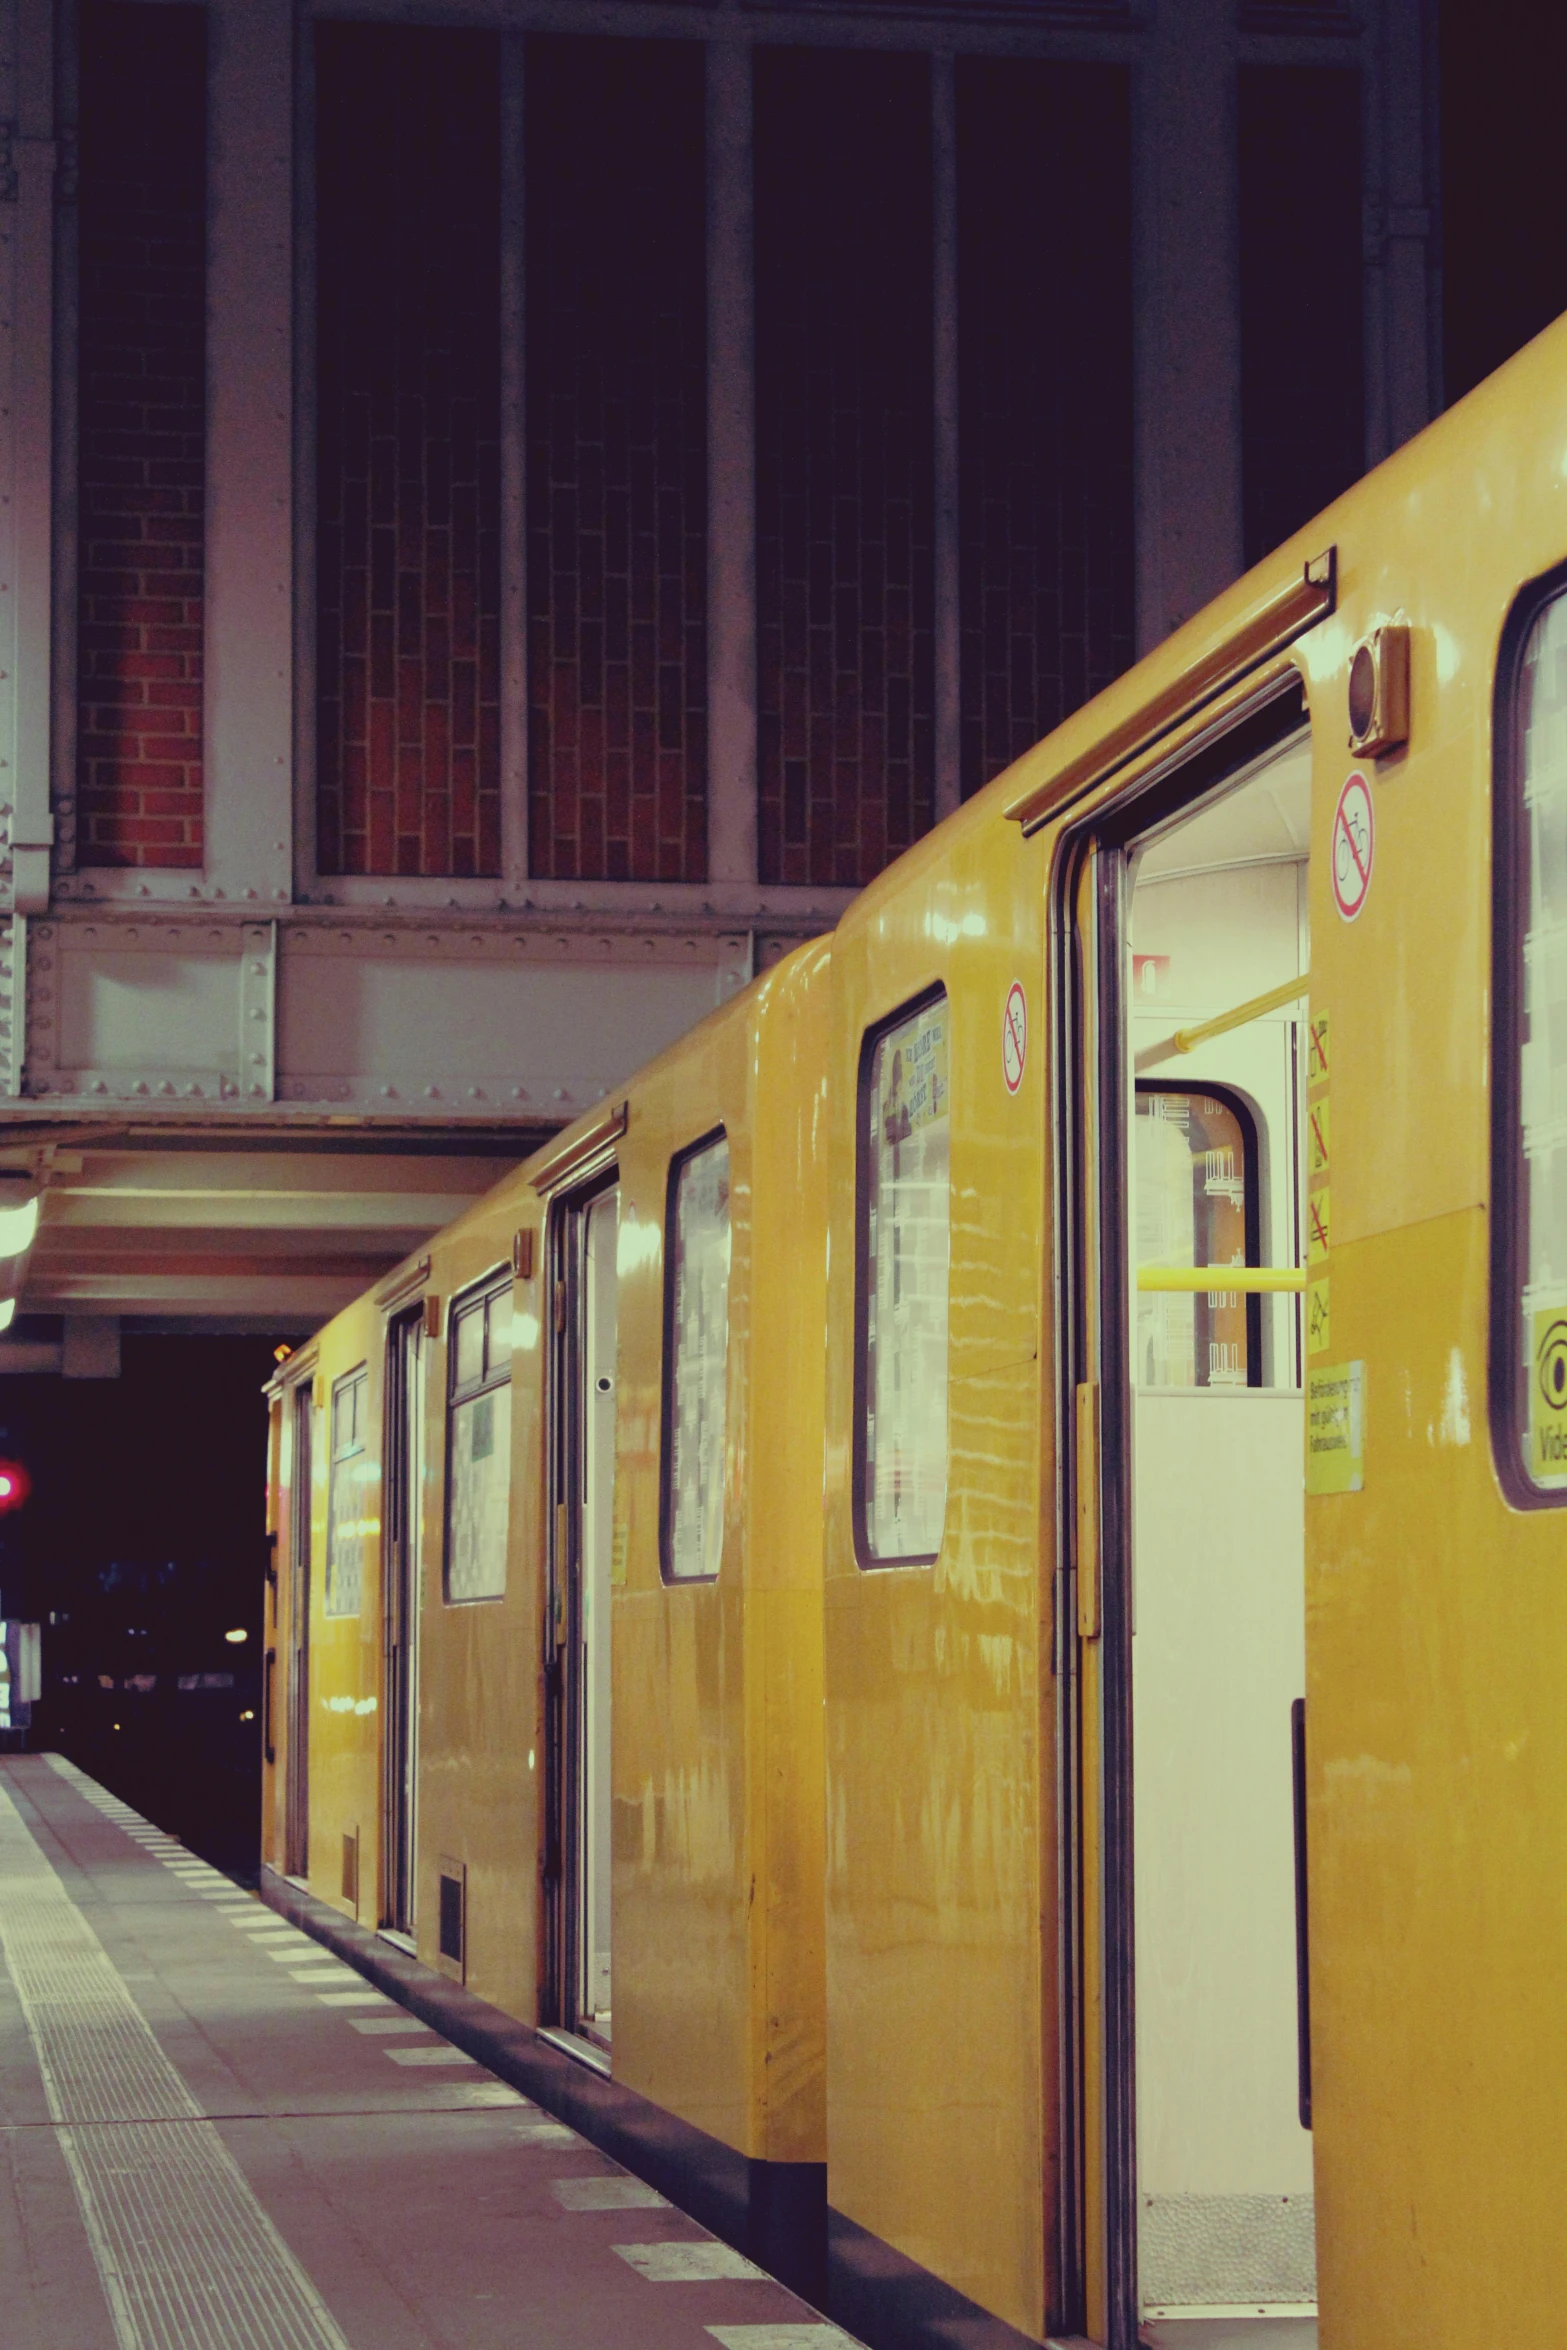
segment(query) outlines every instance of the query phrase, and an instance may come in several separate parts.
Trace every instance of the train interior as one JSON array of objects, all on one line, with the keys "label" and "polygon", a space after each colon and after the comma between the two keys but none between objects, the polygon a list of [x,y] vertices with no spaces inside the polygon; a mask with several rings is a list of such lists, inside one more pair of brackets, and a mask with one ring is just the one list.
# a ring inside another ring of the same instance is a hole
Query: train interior
[{"label": "train interior", "polygon": [[1307,920],[1311,744],[1301,731],[1137,847],[1133,858],[1126,1064],[1135,1090],[1130,1143],[1132,1194],[1133,1770],[1139,2290],[1146,2341],[1169,2350],[1213,2350],[1261,2340],[1294,2350],[1316,2343],[1312,2140],[1305,2122],[1298,2032],[1293,1708],[1304,1692],[1303,1337],[1300,1294],[1191,1283],[1195,1267],[1298,1266],[1303,1206],[1299,1147],[1306,1024]]}]

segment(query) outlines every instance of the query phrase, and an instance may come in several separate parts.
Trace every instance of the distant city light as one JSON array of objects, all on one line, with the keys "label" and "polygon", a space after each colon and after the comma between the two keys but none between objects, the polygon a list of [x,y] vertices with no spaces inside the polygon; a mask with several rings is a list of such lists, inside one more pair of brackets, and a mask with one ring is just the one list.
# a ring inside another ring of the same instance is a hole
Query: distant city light
[{"label": "distant city light", "polygon": [[249,1633],[243,1628],[234,1628],[227,1631],[224,1636],[227,1642],[233,1644],[240,1644],[246,1642]]},{"label": "distant city light", "polygon": [[22,1464],[14,1460],[0,1459],[0,1515],[18,1508],[26,1502],[31,1489],[28,1472]]},{"label": "distant city light", "polygon": [[253,1709],[244,1709],[238,1718],[243,1722],[249,1722],[255,1720],[255,1714]]}]

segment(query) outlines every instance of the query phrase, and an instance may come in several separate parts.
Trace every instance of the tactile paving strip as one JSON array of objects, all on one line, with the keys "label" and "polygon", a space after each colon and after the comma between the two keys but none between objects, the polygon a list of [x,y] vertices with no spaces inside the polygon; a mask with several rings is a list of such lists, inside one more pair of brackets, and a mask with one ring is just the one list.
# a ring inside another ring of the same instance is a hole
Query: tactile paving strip
[{"label": "tactile paving strip", "polygon": [[106,1953],[4,1790],[0,1787],[0,1946],[26,2019],[50,2112],[69,2168],[121,2350],[349,2350],[346,2339],[156,2039]]}]

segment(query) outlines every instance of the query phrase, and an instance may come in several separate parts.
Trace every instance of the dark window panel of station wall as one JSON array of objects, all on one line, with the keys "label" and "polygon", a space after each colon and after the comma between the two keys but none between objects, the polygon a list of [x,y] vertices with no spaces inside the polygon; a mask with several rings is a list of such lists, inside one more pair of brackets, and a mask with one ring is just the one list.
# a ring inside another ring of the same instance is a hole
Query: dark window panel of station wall
[{"label": "dark window panel of station wall", "polygon": [[1356,480],[1364,469],[1360,76],[1342,68],[1242,66],[1238,77],[1238,121],[1244,538],[1246,563],[1258,561]]},{"label": "dark window panel of station wall", "polygon": [[198,6],[128,6],[124,0],[83,0],[80,15],[80,294],[78,500],[79,522],[77,856],[87,866],[200,868],[203,852],[202,731],[205,381],[205,21]]},{"label": "dark window panel of station wall", "polygon": [[498,37],[478,31],[321,22],[316,28],[318,865],[324,874],[486,877],[500,872],[500,145]]},{"label": "dark window panel of station wall", "polygon": [[1445,396],[1449,404],[1464,395],[1567,309],[1567,238],[1562,231],[1561,96],[1567,85],[1567,12],[1532,0],[1442,0],[1439,8],[1442,297]]},{"label": "dark window panel of station wall", "polygon": [[971,794],[1127,667],[1134,657],[1132,262],[1130,79],[1124,67],[960,58],[956,65],[959,319],[961,766],[963,795]]},{"label": "dark window panel of station wall", "polygon": [[707,784],[705,110],[704,53],[698,44],[537,34],[525,46],[527,616],[530,870],[541,878],[699,880],[705,877]]},{"label": "dark window panel of station wall", "polygon": [[934,810],[932,159],[930,69],[925,57],[759,48],[754,65],[757,369],[759,833],[763,881],[853,886],[867,881],[930,826]]}]

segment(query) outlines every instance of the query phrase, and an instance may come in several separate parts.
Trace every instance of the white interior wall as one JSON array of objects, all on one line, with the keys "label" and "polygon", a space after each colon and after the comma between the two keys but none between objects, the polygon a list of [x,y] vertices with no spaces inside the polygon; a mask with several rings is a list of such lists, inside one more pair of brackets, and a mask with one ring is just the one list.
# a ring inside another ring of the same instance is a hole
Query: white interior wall
[{"label": "white interior wall", "polygon": [[[1292,1298],[1265,1304],[1264,1388],[1148,1391],[1134,1399],[1134,1717],[1140,2260],[1143,2303],[1148,2312],[1310,2307],[1315,2293],[1311,2138],[1298,2122],[1290,1705],[1304,1691],[1303,1430]],[[1295,1262],[1298,1223],[1296,1047],[1304,1000],[1182,1056],[1160,1051],[1174,1033],[1279,985],[1305,968],[1304,867],[1296,847],[1293,794],[1255,785],[1148,853],[1133,902],[1131,1051],[1143,1077],[1176,1086],[1224,1085],[1246,1098],[1258,1126],[1264,1262]]]}]

